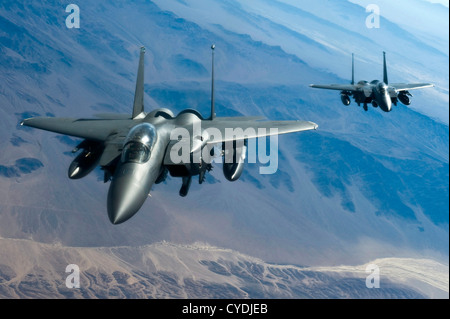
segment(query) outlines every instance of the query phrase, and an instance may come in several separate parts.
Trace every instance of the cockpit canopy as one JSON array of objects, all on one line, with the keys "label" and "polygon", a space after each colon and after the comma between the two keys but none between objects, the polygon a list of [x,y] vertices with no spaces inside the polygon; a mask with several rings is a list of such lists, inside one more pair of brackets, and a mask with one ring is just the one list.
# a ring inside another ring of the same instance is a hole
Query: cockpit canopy
[{"label": "cockpit canopy", "polygon": [[137,163],[141,164],[147,162],[149,159],[154,145],[156,141],[157,135],[156,130],[154,126],[148,123],[141,123],[132,128],[128,134],[125,140],[123,149],[121,161],[125,163],[128,162]]},{"label": "cockpit canopy", "polygon": [[387,86],[385,83],[381,82],[377,84],[377,88],[380,93],[384,94],[386,92]]}]

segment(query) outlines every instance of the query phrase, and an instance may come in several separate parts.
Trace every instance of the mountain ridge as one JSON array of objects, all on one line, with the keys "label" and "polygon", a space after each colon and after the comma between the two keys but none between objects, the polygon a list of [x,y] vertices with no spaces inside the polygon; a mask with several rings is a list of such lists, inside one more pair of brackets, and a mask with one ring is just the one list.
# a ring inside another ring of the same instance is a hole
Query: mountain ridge
[{"label": "mountain ridge", "polygon": [[[444,298],[448,291],[448,277],[442,276],[442,272],[448,271],[448,267],[431,260],[386,258],[372,261],[381,266],[380,289],[370,289],[365,286],[365,281],[368,274],[365,270],[366,266],[306,267],[268,264],[257,258],[251,257],[232,250],[209,246],[204,243],[197,243],[180,245],[164,242],[137,247],[65,247],[58,243],[52,244],[38,243],[30,240],[1,238],[0,243],[1,256],[5,256],[9,250],[19,250],[27,252],[27,258],[13,260],[0,257],[0,296],[6,298],[191,298],[373,298]],[[70,273],[65,270],[68,264],[76,264],[80,270],[80,288],[68,288],[65,281]],[[399,265],[408,263],[413,266],[409,268],[410,274],[403,272],[402,276],[398,276]],[[417,276],[418,271],[429,271],[431,267],[435,271],[424,278]],[[350,291],[343,289],[350,284],[354,285]],[[412,282],[410,278],[416,278],[417,282]],[[388,275],[390,270],[395,275]]]}]

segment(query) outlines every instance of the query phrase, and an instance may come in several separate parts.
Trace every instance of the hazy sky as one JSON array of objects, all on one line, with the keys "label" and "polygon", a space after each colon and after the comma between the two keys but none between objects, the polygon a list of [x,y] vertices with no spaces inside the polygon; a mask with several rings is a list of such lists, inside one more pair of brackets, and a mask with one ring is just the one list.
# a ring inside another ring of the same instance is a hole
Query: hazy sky
[{"label": "hazy sky", "polygon": [[448,9],[449,5],[449,1],[447,0],[424,0],[432,3],[439,3],[447,7]]}]

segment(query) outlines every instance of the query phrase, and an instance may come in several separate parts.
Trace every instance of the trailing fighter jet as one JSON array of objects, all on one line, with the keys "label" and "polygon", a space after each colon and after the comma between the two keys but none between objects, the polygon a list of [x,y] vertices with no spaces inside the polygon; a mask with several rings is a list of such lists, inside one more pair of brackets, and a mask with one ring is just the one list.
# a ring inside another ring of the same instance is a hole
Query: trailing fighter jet
[{"label": "trailing fighter jet", "polygon": [[104,182],[111,181],[108,193],[107,204],[108,217],[113,224],[119,224],[129,219],[140,209],[147,198],[152,186],[165,180],[169,172],[172,177],[182,177],[182,185],[179,194],[186,197],[190,186],[192,177],[198,175],[200,185],[204,180],[206,172],[212,170],[211,159],[214,155],[214,145],[221,145],[222,149],[219,155],[224,157],[223,168],[224,176],[230,181],[236,181],[242,173],[246,154],[248,139],[315,129],[317,124],[307,121],[263,121],[264,117],[216,117],[214,103],[214,45],[212,45],[211,115],[205,119],[197,110],[185,109],[176,116],[169,109],[159,108],[148,113],[144,112],[144,58],[145,48],[141,47],[132,114],[104,114],[92,119],[58,118],[49,118],[39,117],[26,119],[20,124],[32,127],[84,139],[72,152],[82,150],[69,167],[68,176],[72,179],[78,179],[88,175],[98,164],[104,171]]},{"label": "trailing fighter jet", "polygon": [[356,85],[354,81],[354,56],[352,53],[352,80],[350,85],[342,84],[319,85],[311,84],[310,87],[315,88],[337,90],[341,91],[341,100],[343,104],[348,106],[351,102],[350,97],[352,96],[359,107],[362,102],[365,111],[368,111],[367,103],[372,103],[373,107],[380,107],[384,112],[391,112],[393,103],[397,107],[398,100],[405,105],[410,105],[412,94],[408,91],[411,90],[432,87],[435,85],[428,83],[418,83],[414,84],[396,83],[389,84],[388,80],[385,51],[383,54],[383,81],[374,80],[369,83],[368,81],[359,81]]}]

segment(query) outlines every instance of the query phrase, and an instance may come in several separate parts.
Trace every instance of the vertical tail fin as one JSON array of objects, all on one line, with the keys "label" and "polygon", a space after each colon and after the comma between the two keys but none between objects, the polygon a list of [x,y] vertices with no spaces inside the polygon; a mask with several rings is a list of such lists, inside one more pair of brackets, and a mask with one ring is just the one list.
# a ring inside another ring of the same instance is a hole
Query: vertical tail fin
[{"label": "vertical tail fin", "polygon": [[212,73],[211,92],[211,111],[210,120],[213,120],[215,117],[215,110],[214,99],[215,101],[214,94],[214,52],[215,46],[214,43],[211,47],[212,51]]},{"label": "vertical tail fin", "polygon": [[354,77],[354,55],[352,52],[352,80],[351,84],[353,85],[355,84]]},{"label": "vertical tail fin", "polygon": [[386,84],[388,84],[387,65],[386,67],[386,52],[383,51],[383,82]]},{"label": "vertical tail fin", "polygon": [[133,110],[132,117],[133,119],[140,115],[144,110],[144,104],[143,100],[144,96],[144,61],[145,47],[141,47],[140,52],[140,56],[138,70],[136,85],[134,100]]}]

